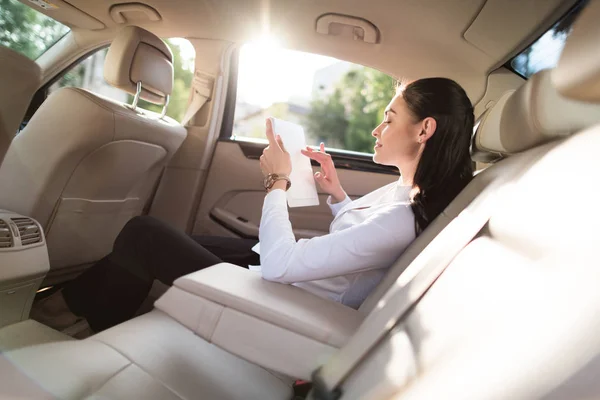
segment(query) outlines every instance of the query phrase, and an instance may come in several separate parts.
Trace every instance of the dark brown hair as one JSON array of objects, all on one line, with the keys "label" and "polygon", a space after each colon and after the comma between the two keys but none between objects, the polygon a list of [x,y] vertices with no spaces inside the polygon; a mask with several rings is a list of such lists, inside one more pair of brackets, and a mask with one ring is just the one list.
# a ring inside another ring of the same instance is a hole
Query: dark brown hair
[{"label": "dark brown hair", "polygon": [[470,181],[473,175],[473,166],[470,154],[470,141],[474,124],[473,107],[464,89],[455,81],[445,78],[428,78],[415,81],[407,85],[402,91],[402,96],[414,117],[419,121],[429,117],[436,119],[436,132],[427,140],[413,179],[414,194],[411,205],[415,218],[415,228],[418,235],[443,211],[454,198]]}]

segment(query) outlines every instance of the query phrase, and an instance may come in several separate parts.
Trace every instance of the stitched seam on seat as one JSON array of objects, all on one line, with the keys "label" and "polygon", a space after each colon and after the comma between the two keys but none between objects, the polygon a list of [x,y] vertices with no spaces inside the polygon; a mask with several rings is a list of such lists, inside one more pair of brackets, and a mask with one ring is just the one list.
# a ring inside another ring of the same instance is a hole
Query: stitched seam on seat
[{"label": "stitched seam on seat", "polygon": [[150,372],[134,361],[118,349],[110,344],[102,340],[95,338],[91,339],[101,343],[102,343],[109,347],[130,361],[130,365],[134,365],[147,374],[153,379],[182,400],[187,399],[181,395],[172,388],[152,374]]},{"label": "stitched seam on seat", "polygon": [[[50,234],[53,222],[57,214],[60,203],[64,198],[64,193],[77,169],[87,158],[103,147],[113,143],[118,143],[126,141],[136,141],[130,139],[118,140],[114,140],[115,134],[113,130],[113,140],[105,143],[95,148],[86,154],[78,161],[65,181],[64,185],[57,199],[56,199],[54,207],[49,219],[45,227],[45,235],[46,237]],[[161,147],[152,143],[149,143],[156,146]],[[166,151],[166,149],[162,148]]]},{"label": "stitched seam on seat", "polygon": [[[226,307],[227,306],[221,305],[221,311],[220,309],[219,315],[217,319],[213,325],[211,331],[210,329],[209,337],[205,339],[208,340],[211,344],[212,342],[212,338],[216,329],[219,324],[224,311]],[[194,333],[196,336],[200,336],[198,333],[198,329],[200,325],[200,324],[204,321],[200,320],[195,330],[194,329]]]},{"label": "stitched seam on seat", "polygon": [[87,393],[86,397],[93,394],[97,392],[116,376],[127,368],[132,365],[132,361],[125,357],[129,362],[129,363],[118,370],[113,374],[106,379],[102,384],[97,387],[97,389],[90,389],[92,390],[88,393]]}]

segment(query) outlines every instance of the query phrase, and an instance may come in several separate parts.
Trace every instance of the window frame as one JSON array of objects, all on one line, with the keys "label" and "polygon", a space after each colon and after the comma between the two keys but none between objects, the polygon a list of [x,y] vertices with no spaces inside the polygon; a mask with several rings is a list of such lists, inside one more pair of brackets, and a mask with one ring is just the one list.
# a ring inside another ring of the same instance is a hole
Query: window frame
[{"label": "window frame", "polygon": [[[229,76],[222,122],[218,141],[222,142],[237,143],[247,159],[258,160],[267,144],[248,140],[232,138],[237,97],[238,74],[239,68],[239,54],[240,48],[238,47],[232,52],[230,61]],[[377,164],[373,162],[373,155],[348,151],[341,149],[329,149],[328,147],[327,152],[332,156],[336,169],[343,169],[366,172],[386,174],[400,176],[398,169],[394,167]],[[316,161],[310,160],[313,166],[319,165]]]},{"label": "window frame", "polygon": [[578,8],[584,8],[587,4],[587,0],[578,0],[563,14],[557,20],[553,21],[551,25],[539,35],[532,40],[525,46],[521,48],[518,52],[503,64],[503,67],[509,70],[525,80],[529,80],[529,77],[523,74],[518,71],[512,66],[512,62],[520,55],[526,50],[532,47],[536,43],[557,24],[574,12],[578,12]]}]

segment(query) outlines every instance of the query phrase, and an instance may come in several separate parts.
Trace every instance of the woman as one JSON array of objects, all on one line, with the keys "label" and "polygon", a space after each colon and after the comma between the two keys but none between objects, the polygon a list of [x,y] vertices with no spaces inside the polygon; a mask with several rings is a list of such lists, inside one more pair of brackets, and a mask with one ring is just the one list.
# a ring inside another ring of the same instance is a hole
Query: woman
[{"label": "woman", "polygon": [[259,160],[263,174],[271,179],[264,202],[259,234],[260,244],[260,260],[249,250],[256,242],[243,239],[219,238],[191,238],[150,217],[137,217],[130,221],[115,240],[114,252],[36,307],[40,318],[63,312],[67,307],[72,313],[64,321],[74,321],[77,316],[86,318],[93,330],[98,331],[131,318],[145,299],[155,278],[169,285],[178,277],[223,261],[233,262],[245,266],[260,262],[262,275],[265,279],[295,285],[332,300],[357,308],[381,279],[386,271],[407,247],[471,180],[473,171],[469,148],[474,121],[473,108],[464,90],[454,81],[442,77],[416,80],[405,87],[400,87],[385,112],[384,120],[372,131],[375,138],[374,162],[397,167],[401,173],[399,181],[385,186],[355,201],[350,200],[340,184],[331,158],[325,151],[322,143],[319,152],[308,148],[302,153],[321,164],[321,171],[314,176],[321,189],[330,195],[327,201],[335,217],[328,235],[296,241],[289,220],[285,192],[291,167],[290,157],[267,121],[269,145]]}]

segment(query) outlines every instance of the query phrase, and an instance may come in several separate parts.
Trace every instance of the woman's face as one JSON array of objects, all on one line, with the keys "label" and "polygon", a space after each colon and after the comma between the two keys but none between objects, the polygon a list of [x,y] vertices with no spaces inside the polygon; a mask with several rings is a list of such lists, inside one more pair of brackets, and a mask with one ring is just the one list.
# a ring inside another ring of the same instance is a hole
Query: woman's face
[{"label": "woman's face", "polygon": [[395,96],[386,109],[383,122],[373,130],[372,135],[377,139],[374,149],[374,162],[384,165],[399,166],[401,163],[418,158],[422,144],[419,141],[419,135],[422,131],[422,121],[416,121],[414,116],[410,112],[400,92]]}]

